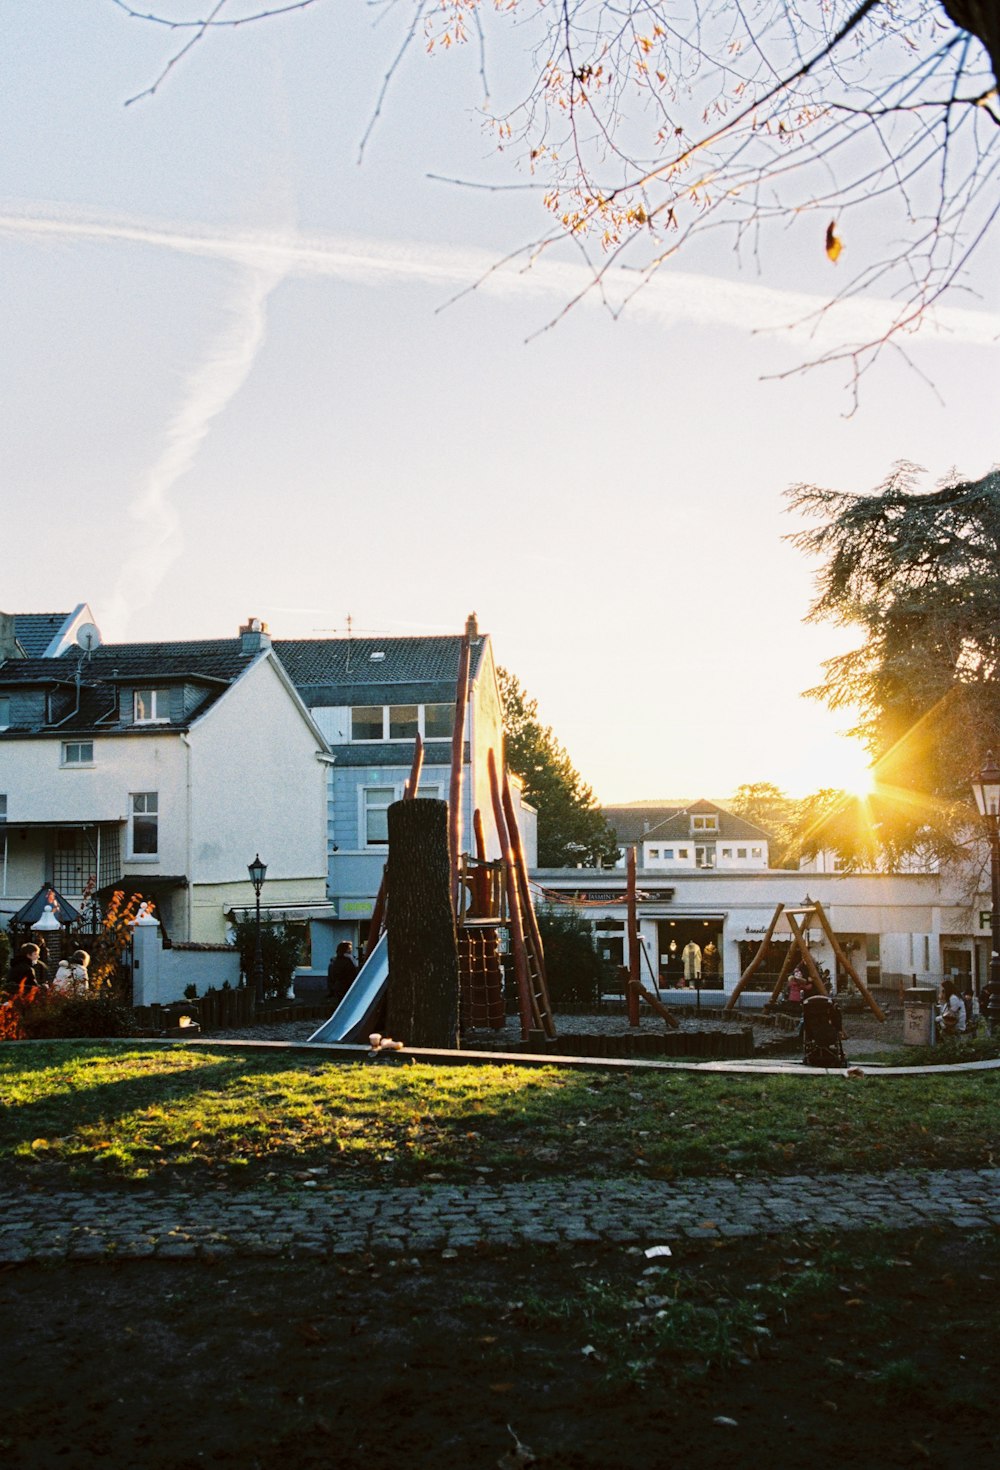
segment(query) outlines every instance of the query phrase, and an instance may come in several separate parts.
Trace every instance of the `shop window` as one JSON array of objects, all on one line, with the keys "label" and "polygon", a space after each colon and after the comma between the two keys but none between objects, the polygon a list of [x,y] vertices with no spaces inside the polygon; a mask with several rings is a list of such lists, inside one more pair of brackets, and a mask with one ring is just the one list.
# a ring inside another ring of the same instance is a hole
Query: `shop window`
[{"label": "shop window", "polygon": [[94,764],[94,749],[92,741],[67,741],[62,743],[62,758],[61,762],[63,766],[86,765]]},{"label": "shop window", "polygon": [[169,699],[169,689],[153,687],[136,689],[134,693],[134,723],[168,723],[170,718]]},{"label": "shop window", "polygon": [[158,855],[158,793],[154,792],[131,793],[130,802],[130,857],[148,857]]}]

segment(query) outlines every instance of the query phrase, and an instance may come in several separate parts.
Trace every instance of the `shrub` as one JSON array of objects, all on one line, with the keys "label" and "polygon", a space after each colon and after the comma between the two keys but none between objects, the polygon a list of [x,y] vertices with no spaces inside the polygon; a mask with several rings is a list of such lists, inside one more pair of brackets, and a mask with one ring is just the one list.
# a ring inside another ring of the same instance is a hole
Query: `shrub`
[{"label": "shrub", "polygon": [[541,908],[537,916],[543,944],[548,992],[553,1005],[561,1003],[596,1005],[604,988],[614,988],[616,967],[601,956],[593,945],[590,926],[578,913]]},{"label": "shrub", "polygon": [[[295,969],[299,963],[303,942],[303,926],[287,926],[275,920],[270,913],[264,912],[261,916],[261,946],[265,992],[280,999],[284,998],[292,981]],[[242,976],[248,984],[253,985],[256,939],[256,916],[250,916],[233,923],[232,942],[239,951]]]},{"label": "shrub", "polygon": [[107,991],[76,996],[59,993],[46,988],[30,986],[22,982],[18,992],[0,1006],[0,1039],[8,1040],[130,1036],[136,1034],[136,1025],[130,1008],[121,1004]]}]

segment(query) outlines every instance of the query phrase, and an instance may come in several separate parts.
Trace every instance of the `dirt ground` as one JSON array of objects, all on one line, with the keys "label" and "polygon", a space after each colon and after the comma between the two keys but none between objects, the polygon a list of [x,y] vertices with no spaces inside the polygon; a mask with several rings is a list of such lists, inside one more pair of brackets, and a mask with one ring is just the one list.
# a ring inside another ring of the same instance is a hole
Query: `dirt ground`
[{"label": "dirt ground", "polygon": [[[184,1263],[102,1262],[16,1268],[0,1274],[5,1380],[0,1459],[6,1470],[118,1466],[176,1470],[219,1465],[249,1470],[417,1467],[647,1470],[676,1462],[687,1467],[881,1465],[977,1470],[994,1462],[994,1385],[998,1242],[928,1233],[916,1238],[869,1234],[825,1242],[678,1244],[670,1260],[652,1267],[644,1254],[588,1248],[390,1261],[257,1260]],[[704,1351],[650,1336],[666,1301],[681,1289],[696,1316],[717,1303],[755,1308],[722,1351],[706,1336]]]}]

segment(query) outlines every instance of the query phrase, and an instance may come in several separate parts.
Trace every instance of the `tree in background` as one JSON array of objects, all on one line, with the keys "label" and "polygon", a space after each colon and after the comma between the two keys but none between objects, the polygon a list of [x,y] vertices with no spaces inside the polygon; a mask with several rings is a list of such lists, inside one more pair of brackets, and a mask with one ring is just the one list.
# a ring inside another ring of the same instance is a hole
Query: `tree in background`
[{"label": "tree in background", "polygon": [[[302,961],[302,952],[307,932],[305,925],[287,925],[276,920],[267,911],[261,913],[261,950],[264,972],[265,993],[282,1001],[286,997],[295,969]],[[244,982],[252,983],[256,949],[256,915],[249,915],[233,921],[230,942],[239,950],[241,975]]]},{"label": "tree in background", "polygon": [[[828,0],[825,4],[767,0],[749,7],[716,0],[599,0],[584,4],[416,0],[396,9],[401,43],[374,106],[362,148],[410,46],[441,53],[472,37],[483,85],[482,113],[500,151],[520,170],[519,189],[536,189],[546,223],[526,254],[568,237],[590,267],[588,289],[601,289],[613,310],[665,262],[706,232],[726,231],[729,243],[758,261],[770,239],[777,263],[810,250],[836,267],[843,255],[857,264],[830,292],[833,302],[878,289],[886,310],[874,324],[869,313],[840,329],[837,345],[815,360],[850,362],[855,381],[888,341],[900,348],[928,308],[965,277],[968,263],[997,217],[996,171],[1000,144],[1000,9],[995,0]],[[137,97],[148,96],[208,32],[318,5],[323,0],[279,0],[235,11],[219,2],[201,19],[168,0],[151,13],[126,0],[113,1],[128,16],[165,29],[169,49],[158,76]],[[497,103],[486,88],[490,33],[508,62],[502,77],[517,100]],[[626,284],[612,285],[608,270],[623,261],[633,268]],[[505,30],[517,26],[518,53],[512,53]],[[331,73],[358,59],[330,57]],[[806,318],[814,326],[829,306]]]},{"label": "tree in background", "polygon": [[917,467],[903,463],[869,496],[799,485],[788,492],[792,508],[821,522],[789,538],[800,549],[821,560],[810,618],[862,629],[865,638],[855,649],[826,661],[824,682],[808,692],[834,709],[857,708],[861,717],[854,731],[872,753],[878,789],[866,803],[877,842],[891,856],[922,849],[949,856],[970,821],[969,773],[981,765],[988,746],[996,749],[1000,720],[1000,473],[994,471],[977,481],[956,481],[927,494],[917,490]]},{"label": "tree in background", "polygon": [[593,1006],[599,1004],[602,992],[620,987],[614,963],[603,958],[594,944],[590,924],[579,912],[542,905],[537,916],[544,949],[548,992],[553,1005],[574,1004]]},{"label": "tree in background", "polygon": [[501,668],[498,673],[503,709],[506,765],[523,782],[525,797],[538,811],[538,862],[541,867],[604,866],[616,863],[620,854],[617,839],[594,800],[592,789],[585,784],[550,727],[544,727],[537,716],[537,701],[529,697],[513,675]]}]

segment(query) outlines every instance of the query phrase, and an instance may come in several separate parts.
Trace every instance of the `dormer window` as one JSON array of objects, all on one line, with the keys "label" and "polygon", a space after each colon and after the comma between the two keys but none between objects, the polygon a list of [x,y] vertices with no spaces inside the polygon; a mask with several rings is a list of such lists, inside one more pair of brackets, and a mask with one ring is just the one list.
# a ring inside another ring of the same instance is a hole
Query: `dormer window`
[{"label": "dormer window", "polygon": [[163,688],[151,687],[136,689],[134,693],[134,720],[136,724],[170,722],[169,689]]},{"label": "dormer window", "polygon": [[718,819],[717,814],[701,814],[692,816],[692,831],[696,833],[709,832],[716,832],[718,829]]}]

